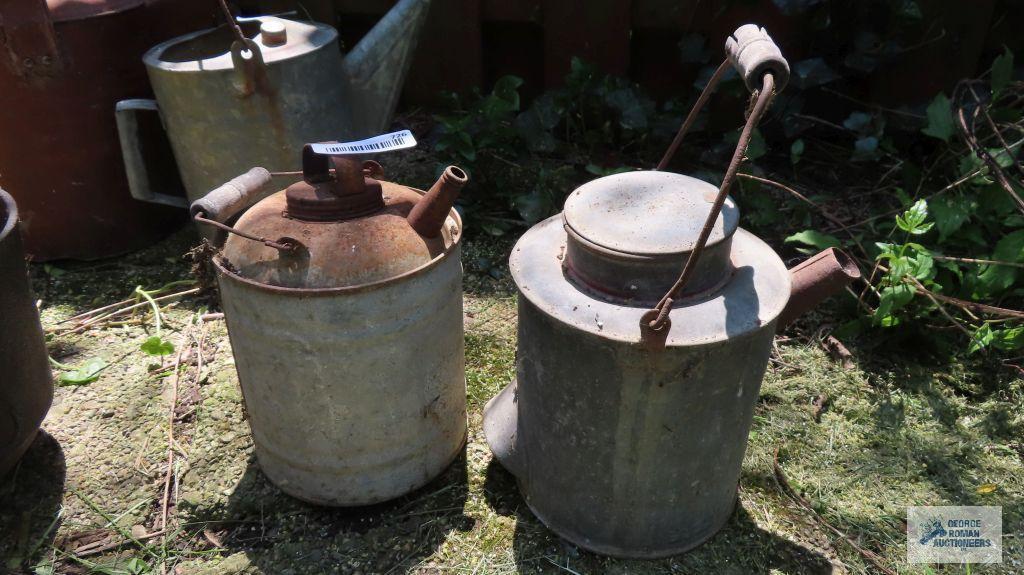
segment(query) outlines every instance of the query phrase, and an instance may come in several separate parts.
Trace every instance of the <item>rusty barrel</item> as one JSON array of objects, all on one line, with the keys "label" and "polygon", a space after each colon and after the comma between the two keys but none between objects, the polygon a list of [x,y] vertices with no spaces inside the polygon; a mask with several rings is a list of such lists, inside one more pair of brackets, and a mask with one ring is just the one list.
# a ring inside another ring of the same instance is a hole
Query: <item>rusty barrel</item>
[{"label": "rusty barrel", "polygon": [[[126,252],[149,245],[182,221],[181,212],[131,199],[115,122],[115,104],[121,99],[147,96],[151,94],[141,56],[154,42],[204,22],[214,13],[215,3],[199,0],[146,2],[142,0],[99,0],[84,2],[69,0],[5,0],[0,3],[0,35],[6,48],[0,63],[0,183],[14,194],[20,206],[26,251],[37,261],[62,258],[94,259]],[[156,138],[149,143],[167,148],[166,142]]]},{"label": "rusty barrel", "polygon": [[12,468],[33,440],[52,400],[53,386],[42,329],[30,287],[18,225],[18,212],[14,199],[0,188],[0,319],[0,371],[3,375],[0,381],[0,477]]}]

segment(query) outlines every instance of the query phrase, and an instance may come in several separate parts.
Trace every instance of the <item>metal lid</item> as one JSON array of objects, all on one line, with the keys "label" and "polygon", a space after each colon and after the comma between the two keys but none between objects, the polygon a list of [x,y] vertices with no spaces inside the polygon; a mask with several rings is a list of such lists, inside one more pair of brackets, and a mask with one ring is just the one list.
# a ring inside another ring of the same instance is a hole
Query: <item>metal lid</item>
[{"label": "metal lid", "polygon": [[[570,278],[586,288],[608,297],[640,302],[658,301],[675,281],[698,238],[718,191],[712,184],[691,177],[667,172],[639,171],[603,177],[580,186],[567,199],[563,214],[563,221],[569,239],[564,260]],[[729,277],[731,240],[738,226],[739,211],[732,198],[727,198],[710,236],[691,281],[682,294],[689,295],[721,286]]]},{"label": "metal lid", "polygon": [[[173,71],[205,71],[228,70],[235,68],[232,51],[235,37],[225,24],[217,28],[208,29],[181,36],[159,44],[148,51],[143,58],[147,66]],[[335,29],[327,25],[311,22],[303,22],[268,16],[262,16],[238,22],[245,36],[253,41],[259,50],[262,61],[267,64],[297,57],[320,49],[337,41],[338,35]],[[272,31],[266,40],[261,29],[265,24]],[[243,53],[244,59],[251,57]]]},{"label": "metal lid", "polygon": [[[716,289],[677,300],[672,314],[673,320],[666,342],[668,346],[698,345],[742,337],[775,321],[785,306],[790,292],[789,273],[780,258],[765,242],[739,228],[729,240],[731,261],[727,280]],[[650,308],[650,302],[621,301],[583,288],[566,274],[565,259],[573,242],[560,216],[553,216],[529,229],[515,245],[510,256],[510,270],[521,298],[557,322],[599,338],[637,343],[641,342],[640,319]]]},{"label": "metal lid", "polygon": [[[709,213],[718,190],[715,186],[692,177],[668,172],[648,171],[635,171],[596,179],[577,188],[567,199],[564,209],[565,222],[577,235],[598,246],[622,253],[641,255],[677,254],[691,250]],[[712,245],[733,234],[738,226],[739,212],[731,197],[726,202],[707,243]]]}]

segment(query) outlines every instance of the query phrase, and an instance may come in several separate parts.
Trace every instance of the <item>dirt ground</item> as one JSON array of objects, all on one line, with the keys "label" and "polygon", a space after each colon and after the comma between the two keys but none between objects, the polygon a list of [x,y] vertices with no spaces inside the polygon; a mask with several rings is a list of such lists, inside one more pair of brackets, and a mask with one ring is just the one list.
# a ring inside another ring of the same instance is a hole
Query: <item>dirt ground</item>
[{"label": "dirt ground", "polygon": [[[846,367],[823,350],[816,327],[826,316],[813,315],[778,339],[757,408],[740,484],[739,505],[729,524],[709,542],[687,554],[659,561],[620,561],[595,556],[555,537],[525,507],[513,479],[492,457],[481,432],[481,407],[509,380],[514,370],[515,300],[505,263],[510,242],[471,235],[464,251],[469,438],[463,454],[442,476],[418,491],[393,502],[360,509],[329,509],[307,505],[283,494],[266,480],[255,462],[224,321],[202,315],[219,310],[208,296],[177,299],[164,308],[164,337],[182,352],[160,357],[144,355],[138,348],[155,330],[148,307],[118,323],[68,334],[66,318],[131,296],[137,284],[149,289],[191,276],[183,255],[197,239],[188,228],[150,249],[112,261],[31,267],[53,358],[74,368],[97,356],[110,363],[95,382],[59,387],[41,434],[19,467],[0,483],[0,568],[15,573],[260,573],[280,575],[307,573],[721,573],[725,574],[878,573],[868,556],[895,573],[965,573],[964,566],[929,567],[906,564],[905,507],[924,504],[1002,505],[1005,558],[1000,566],[972,566],[973,573],[1024,573],[1024,381],[995,362],[944,361],[853,348]],[[785,493],[773,461],[778,449],[778,465],[807,508]],[[164,506],[170,450],[172,481]],[[169,449],[168,426],[172,420],[174,440]]]}]

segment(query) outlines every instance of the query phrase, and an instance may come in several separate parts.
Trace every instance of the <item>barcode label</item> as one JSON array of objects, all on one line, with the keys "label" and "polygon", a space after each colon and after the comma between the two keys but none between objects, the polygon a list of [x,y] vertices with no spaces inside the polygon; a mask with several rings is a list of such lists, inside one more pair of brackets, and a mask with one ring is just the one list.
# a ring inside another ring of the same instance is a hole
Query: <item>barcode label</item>
[{"label": "barcode label", "polygon": [[337,143],[317,143],[311,144],[313,151],[318,154],[327,155],[352,155],[388,152],[411,148],[416,146],[417,142],[410,130],[403,130],[397,132],[389,133],[358,141]]}]

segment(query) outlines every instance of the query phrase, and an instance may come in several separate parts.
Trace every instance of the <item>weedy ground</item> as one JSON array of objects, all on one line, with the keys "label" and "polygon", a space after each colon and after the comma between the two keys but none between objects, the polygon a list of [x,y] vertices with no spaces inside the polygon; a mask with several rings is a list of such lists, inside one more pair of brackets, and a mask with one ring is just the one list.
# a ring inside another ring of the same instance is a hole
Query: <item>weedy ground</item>
[{"label": "weedy ground", "polygon": [[[110,364],[93,383],[59,388],[41,434],[19,467],[0,482],[0,571],[39,573],[305,574],[486,573],[774,573],[966,573],[964,566],[914,566],[906,564],[906,506],[933,504],[1002,505],[1005,537],[1002,565],[969,567],[972,573],[1021,573],[1024,567],[1024,381],[996,362],[926,357],[852,347],[852,357],[840,362],[822,349],[816,326],[829,320],[827,307],[778,338],[756,411],[739,490],[739,504],[729,524],[709,542],[684,555],[657,561],[615,561],[583,551],[551,534],[525,507],[512,477],[492,459],[481,431],[481,408],[514,374],[516,301],[505,263],[512,241],[470,235],[464,250],[469,438],[463,455],[433,483],[394,502],[362,509],[325,509],[304,504],[283,494],[265,479],[255,462],[224,321],[200,316],[218,309],[212,296],[187,297],[164,308],[164,337],[182,352],[159,358],[137,351],[154,329],[145,307],[116,325],[49,337],[50,354],[64,364],[77,365],[99,356]],[[189,277],[189,265],[181,257],[197,239],[187,228],[148,250],[106,262],[31,266],[45,327],[52,332],[68,317],[130,296],[136,285],[151,288]],[[171,420],[174,433],[170,488],[164,505]],[[806,506],[786,493],[787,484]]]}]

